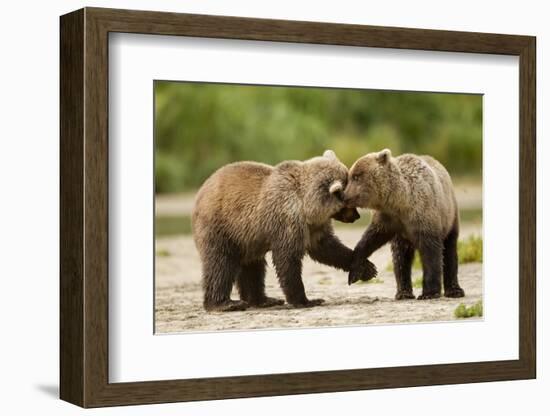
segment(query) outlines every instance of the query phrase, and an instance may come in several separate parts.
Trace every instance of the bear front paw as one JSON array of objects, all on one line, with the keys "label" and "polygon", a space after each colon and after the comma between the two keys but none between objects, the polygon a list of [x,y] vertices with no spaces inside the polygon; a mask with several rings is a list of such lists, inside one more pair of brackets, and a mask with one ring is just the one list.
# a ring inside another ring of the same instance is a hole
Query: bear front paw
[{"label": "bear front paw", "polygon": [[351,269],[348,275],[348,286],[360,280],[365,281],[371,280],[373,278],[377,276],[377,270],[375,265],[367,259],[361,259],[361,260],[353,262]]}]

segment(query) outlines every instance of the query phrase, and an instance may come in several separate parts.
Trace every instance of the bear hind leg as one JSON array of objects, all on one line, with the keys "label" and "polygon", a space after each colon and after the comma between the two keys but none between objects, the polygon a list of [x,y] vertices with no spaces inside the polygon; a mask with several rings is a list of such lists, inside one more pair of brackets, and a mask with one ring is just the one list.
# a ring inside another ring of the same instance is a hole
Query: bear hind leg
[{"label": "bear hind leg", "polygon": [[395,300],[415,299],[412,288],[411,273],[412,264],[415,250],[413,244],[409,241],[401,237],[397,236],[391,242],[392,259],[397,286],[397,292],[395,296]]},{"label": "bear hind leg", "polygon": [[239,272],[239,265],[235,258],[228,256],[221,257],[217,256],[203,262],[203,286],[204,296],[203,305],[205,310],[218,312],[241,311],[247,309],[248,305],[244,300],[234,301],[230,297],[234,281]]},{"label": "bear hind leg", "polygon": [[418,248],[422,264],[423,272],[423,284],[422,293],[417,299],[422,300],[439,298],[441,295],[441,283],[443,256],[443,245],[440,237],[424,234],[419,236],[418,237]]},{"label": "bear hind leg", "polygon": [[241,266],[237,279],[237,285],[241,300],[245,301],[250,306],[263,308],[285,304],[283,300],[265,296],[265,277],[266,263],[264,259],[261,260]]},{"label": "bear hind leg", "polygon": [[323,299],[307,299],[301,276],[302,266],[302,259],[303,255],[297,250],[275,248],[272,252],[272,258],[281,287],[285,295],[286,301],[295,308],[302,308],[318,306],[325,302]]},{"label": "bear hind leg", "polygon": [[458,229],[456,226],[449,234],[444,241],[443,262],[444,295],[447,297],[456,298],[465,296],[464,290],[460,286],[458,282],[458,260],[457,251]]}]

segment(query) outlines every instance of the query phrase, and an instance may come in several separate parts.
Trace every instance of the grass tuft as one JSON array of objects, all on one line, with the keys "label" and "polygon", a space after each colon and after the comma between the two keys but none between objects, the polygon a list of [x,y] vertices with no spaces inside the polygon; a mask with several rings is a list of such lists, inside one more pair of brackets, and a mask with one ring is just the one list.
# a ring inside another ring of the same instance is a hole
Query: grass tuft
[{"label": "grass tuft", "polygon": [[[483,241],[481,237],[473,235],[466,239],[458,241],[457,250],[459,264],[478,262],[482,262]],[[413,269],[421,270],[422,266],[419,254],[416,251],[412,266]],[[385,271],[394,271],[393,265],[390,261],[386,267]]]},{"label": "grass tuft", "polygon": [[476,317],[483,317],[483,309],[482,300],[473,305],[468,306],[463,303],[459,304],[456,308],[454,312],[454,316],[458,319]]},{"label": "grass tuft", "polygon": [[478,262],[482,262],[483,241],[481,237],[477,236],[471,236],[467,239],[458,242],[457,252],[458,250],[458,259],[460,264],[467,263]]}]

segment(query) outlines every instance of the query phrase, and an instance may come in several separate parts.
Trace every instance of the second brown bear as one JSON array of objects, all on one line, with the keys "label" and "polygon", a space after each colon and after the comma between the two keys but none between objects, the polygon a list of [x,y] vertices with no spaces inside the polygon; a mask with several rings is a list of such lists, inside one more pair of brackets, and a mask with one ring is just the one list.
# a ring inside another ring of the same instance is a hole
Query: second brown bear
[{"label": "second brown bear", "polygon": [[383,245],[391,241],[393,264],[397,285],[396,299],[414,299],[411,280],[411,269],[415,251],[419,250],[423,271],[423,284],[422,293],[417,299],[428,299],[441,297],[441,276],[443,275],[444,295],[448,297],[461,297],[465,295],[458,282],[457,242],[459,231],[459,221],[457,204],[451,179],[446,169],[432,157],[406,154],[393,158],[389,149],[378,152],[367,154],[355,162],[350,171],[348,184],[344,194],[349,205],[373,209],[374,215],[370,225],[355,248],[354,259],[359,266],[353,266],[349,276],[349,284],[363,279],[360,265],[362,261]]}]

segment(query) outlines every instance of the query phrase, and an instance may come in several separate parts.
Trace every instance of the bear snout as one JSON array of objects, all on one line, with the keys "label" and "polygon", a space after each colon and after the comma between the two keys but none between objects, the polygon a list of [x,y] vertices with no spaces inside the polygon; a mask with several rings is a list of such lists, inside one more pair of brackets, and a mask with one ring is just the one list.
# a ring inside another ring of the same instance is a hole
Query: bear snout
[{"label": "bear snout", "polygon": [[343,201],[346,206],[355,208],[360,206],[366,196],[364,190],[357,186],[351,185],[353,184],[349,184],[344,191],[343,196]]},{"label": "bear snout", "polygon": [[344,207],[332,217],[334,219],[341,222],[348,223],[352,223],[356,221],[356,220],[360,218],[360,214],[358,213],[357,209],[354,208]]}]

